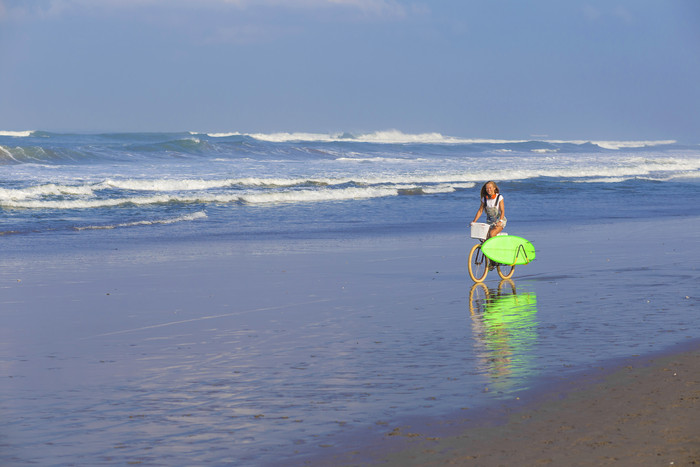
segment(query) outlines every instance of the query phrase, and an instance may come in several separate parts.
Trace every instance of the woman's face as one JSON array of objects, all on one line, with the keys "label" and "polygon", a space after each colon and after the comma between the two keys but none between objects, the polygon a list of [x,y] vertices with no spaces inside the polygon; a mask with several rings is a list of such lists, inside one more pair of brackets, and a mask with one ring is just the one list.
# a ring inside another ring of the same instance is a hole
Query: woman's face
[{"label": "woman's face", "polygon": [[490,183],[486,185],[485,189],[488,195],[491,197],[495,194],[495,185],[492,183]]}]

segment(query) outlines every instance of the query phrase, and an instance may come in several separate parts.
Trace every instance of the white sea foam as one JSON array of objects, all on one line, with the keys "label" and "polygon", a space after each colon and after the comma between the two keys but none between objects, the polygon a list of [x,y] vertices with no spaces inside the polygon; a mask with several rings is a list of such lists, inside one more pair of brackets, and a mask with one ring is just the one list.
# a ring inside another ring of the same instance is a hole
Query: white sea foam
[{"label": "white sea foam", "polygon": [[204,190],[229,186],[232,184],[232,180],[214,180],[192,179],[177,180],[175,179],[133,179],[119,180],[109,179],[95,186],[98,189],[105,189],[112,188],[124,190],[139,191],[167,192],[174,191]]},{"label": "white sea foam", "polygon": [[324,185],[328,185],[348,183],[350,179],[313,178],[273,178],[251,177],[244,178],[230,179],[230,185],[236,185],[254,187],[290,187],[308,184],[321,186]]},{"label": "white sea foam", "polygon": [[[353,162],[357,163],[370,162],[392,162],[405,163],[409,161],[405,158],[387,157],[375,157],[339,157],[334,160],[344,162]],[[426,159],[415,158],[411,158],[409,162],[420,162]]]},{"label": "white sea foam", "polygon": [[661,175],[661,174],[653,176],[647,174],[643,175],[628,176],[614,177],[615,176],[607,177],[597,177],[568,180],[569,182],[578,183],[619,183],[631,180],[642,180],[660,182],[667,182],[672,180],[687,179],[700,179],[700,172],[696,171],[692,171],[688,172],[681,172],[668,175]]},{"label": "white sea foam", "polygon": [[571,180],[571,182],[576,183],[619,183],[627,181],[636,178],[634,177],[602,177],[598,178],[592,178],[575,180]]},{"label": "white sea foam", "polygon": [[618,141],[596,140],[543,140],[544,142],[552,144],[570,144],[581,145],[589,143],[593,144],[605,149],[615,150],[650,147],[674,144],[678,142],[675,140],[651,140],[629,141]]},{"label": "white sea foam", "polygon": [[456,190],[472,188],[488,179],[503,181],[532,179],[542,177],[561,178],[567,181],[617,183],[631,179],[668,180],[675,177],[700,178],[700,158],[676,156],[672,157],[653,155],[624,155],[612,157],[608,154],[584,155],[575,154],[531,156],[513,159],[507,155],[509,163],[480,164],[477,159],[467,163],[460,159],[428,160],[419,172],[413,172],[414,166],[383,168],[380,172],[370,164],[366,170],[360,166],[347,169],[345,165],[325,166],[336,161],[324,161],[321,172],[330,176],[284,177],[197,178],[108,178],[102,181],[87,180],[70,183],[51,183],[0,189],[0,205],[7,208],[42,209],[89,209],[131,205],[136,206],[175,203],[243,203],[247,204],[308,202],[374,198],[387,196],[448,193]]},{"label": "white sea foam", "polygon": [[[469,169],[462,171],[444,171],[437,173],[389,173],[385,174],[359,173],[347,177],[271,178],[258,177],[215,179],[109,179],[100,182],[86,182],[74,184],[44,184],[18,188],[0,188],[0,203],[7,208],[67,209],[83,209],[118,206],[127,204],[140,205],[178,202],[185,203],[224,203],[295,202],[376,197],[406,193],[441,193],[470,188],[487,179],[502,180],[522,180],[543,177],[556,177],[583,182],[618,182],[634,178],[648,177],[657,181],[674,177],[700,178],[700,160],[691,158],[665,158],[633,157],[611,161],[606,158],[586,159],[583,164],[574,157],[566,158],[554,157],[550,159],[524,160],[514,167]],[[144,196],[135,196],[132,192],[143,192]],[[104,194],[107,189],[117,192]]]},{"label": "white sea foam", "polygon": [[164,195],[159,196],[99,199],[77,199],[55,200],[0,200],[0,206],[8,208],[37,209],[54,209],[58,210],[67,209],[82,209],[112,207],[129,204],[138,205],[143,205],[165,203],[174,201],[178,201],[178,198]]},{"label": "white sea foam", "polygon": [[446,136],[436,132],[415,134],[405,133],[398,130],[387,130],[353,135],[349,135],[345,133],[331,134],[300,132],[254,133],[229,132],[225,133],[206,133],[210,137],[216,137],[247,136],[261,141],[281,143],[288,142],[349,142],[368,143],[401,144],[415,143],[420,144],[458,144],[481,143],[514,143],[525,142],[528,140],[480,139],[474,139]]},{"label": "white sea foam", "polygon": [[337,183],[347,183],[348,180],[316,179],[290,178],[273,178],[248,177],[244,178],[220,179],[207,180],[203,179],[135,179],[116,180],[110,179],[94,186],[95,189],[106,189],[113,188],[122,190],[164,192],[197,191],[236,186],[265,187],[286,187],[307,184],[316,184],[321,185]]},{"label": "white sea foam", "polygon": [[95,192],[88,186],[82,185],[73,186],[52,184],[46,184],[44,185],[32,186],[21,189],[10,189],[0,188],[0,201],[15,201],[48,196],[70,195],[89,196]]},{"label": "white sea foam", "polygon": [[95,225],[91,226],[75,227],[74,230],[108,230],[123,227],[145,226],[152,225],[163,225],[172,224],[180,222],[192,221],[207,218],[207,214],[203,211],[194,213],[167,219],[147,220],[138,221],[123,223],[108,225]]},{"label": "white sea foam", "polygon": [[281,143],[286,142],[304,141],[315,142],[331,142],[337,140],[332,135],[328,135],[311,133],[272,133],[268,134],[262,133],[252,133],[246,135],[261,141]]},{"label": "white sea foam", "polygon": [[358,135],[352,140],[360,142],[402,144],[411,143],[421,143],[426,144],[430,143],[434,144],[451,143],[476,142],[442,135],[443,134],[432,132],[434,133],[409,134],[396,130],[388,130],[386,131],[380,131]]},{"label": "white sea foam", "polygon": [[111,188],[134,191],[168,192],[203,191],[211,189],[233,187],[272,188],[311,186],[326,186],[331,187],[353,183],[361,185],[378,185],[416,183],[471,182],[471,178],[465,180],[464,177],[471,177],[467,174],[446,173],[448,174],[417,174],[376,176],[368,175],[351,177],[329,178],[272,178],[254,177],[214,180],[190,179],[177,180],[161,179],[139,180],[134,179],[120,180],[107,180],[101,183],[88,186],[93,190],[101,190]]},{"label": "white sea foam", "polygon": [[[225,203],[263,204],[338,201],[356,199],[365,199],[400,195],[400,189],[396,186],[365,187],[306,189],[252,193],[210,194],[204,193],[189,195],[179,195],[175,194],[135,197],[128,197],[101,199],[73,199],[51,200],[29,199],[20,200],[12,199],[0,199],[0,206],[7,208],[67,210],[72,209],[86,209],[112,207],[127,205],[142,206],[146,205],[172,203]],[[453,189],[441,188],[434,188],[435,192],[447,192]]]},{"label": "white sea foam", "polygon": [[676,174],[670,176],[666,179],[660,179],[663,181],[682,179],[700,179],[700,172],[696,171],[694,172],[684,172]]},{"label": "white sea foam", "polygon": [[[249,136],[261,141],[280,143],[289,142],[346,142],[392,144],[514,144],[532,141],[528,139],[505,139],[469,138],[449,136],[436,132],[411,134],[394,129],[379,131],[350,135],[345,133],[329,134],[306,132],[249,133],[230,132],[222,133],[207,133],[211,137]],[[596,140],[558,140],[549,139],[541,141],[553,144],[572,144],[581,145],[589,143],[594,144],[602,148],[615,150],[675,144],[677,140],[642,140],[638,141]],[[549,151],[549,149],[535,149],[534,152]]]},{"label": "white sea foam", "polygon": [[34,132],[33,130],[25,131],[8,131],[0,130],[0,136],[21,137],[27,137],[31,136]]},{"label": "white sea foam", "polygon": [[373,188],[348,188],[332,190],[331,189],[311,190],[303,190],[265,193],[245,195],[239,198],[241,202],[252,204],[285,203],[306,202],[337,201],[356,199],[364,199],[394,196],[399,195],[399,191],[396,187],[389,188],[375,187]]},{"label": "white sea foam", "polygon": [[423,193],[430,194],[451,193],[456,191],[456,187],[452,185],[448,184],[440,184],[442,185],[422,187]]},{"label": "white sea foam", "polygon": [[592,141],[592,143],[606,149],[620,149],[633,148],[650,147],[662,145],[667,145],[674,144],[677,142],[674,140],[660,140],[656,141]]},{"label": "white sea foam", "polygon": [[[219,138],[235,136],[241,136],[241,133],[234,132],[230,132],[228,133],[206,133],[208,137]],[[192,134],[199,134],[199,132],[189,132]]]},{"label": "white sea foam", "polygon": [[[417,185],[399,185],[396,187],[399,194],[417,195],[422,194],[432,194],[451,193],[455,191],[458,187],[454,185],[450,184],[440,184],[438,185],[427,185],[423,186]],[[472,188],[475,184],[470,184]]]}]

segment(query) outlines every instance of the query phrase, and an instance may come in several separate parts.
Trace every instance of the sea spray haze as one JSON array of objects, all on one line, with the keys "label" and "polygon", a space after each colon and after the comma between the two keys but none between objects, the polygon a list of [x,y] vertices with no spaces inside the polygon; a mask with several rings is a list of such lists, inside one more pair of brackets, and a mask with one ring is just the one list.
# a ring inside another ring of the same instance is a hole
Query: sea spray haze
[{"label": "sea spray haze", "polygon": [[[357,135],[202,133],[57,134],[38,131],[0,133],[0,204],[3,210],[0,232],[24,237],[39,234],[71,241],[87,231],[102,230],[102,238],[178,239],[196,233],[197,237],[289,235],[297,236],[375,234],[383,231],[462,228],[475,212],[479,188],[485,180],[497,180],[507,198],[508,218],[513,222],[565,220],[570,223],[602,218],[684,215],[698,208],[698,181],[700,177],[700,146],[685,146],[672,141],[517,141],[455,138],[436,134],[407,134],[391,131]],[[683,202],[669,202],[676,195],[683,196]]]}]

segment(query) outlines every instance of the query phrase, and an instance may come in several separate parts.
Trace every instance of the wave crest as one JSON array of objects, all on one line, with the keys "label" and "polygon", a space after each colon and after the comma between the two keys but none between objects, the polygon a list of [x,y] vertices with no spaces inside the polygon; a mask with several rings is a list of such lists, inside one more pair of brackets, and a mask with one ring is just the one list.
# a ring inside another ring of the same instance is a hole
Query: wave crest
[{"label": "wave crest", "polygon": [[12,131],[0,130],[0,136],[16,137],[18,138],[31,136],[34,132],[33,130],[23,131]]},{"label": "wave crest", "polygon": [[505,139],[471,138],[448,136],[438,132],[416,133],[406,133],[396,129],[354,134],[346,132],[333,134],[306,132],[245,133],[236,132],[220,133],[207,133],[207,136],[214,138],[241,137],[249,137],[259,141],[277,143],[300,142],[345,142],[391,144],[472,144],[507,145],[538,142],[559,145],[594,145],[603,149],[614,150],[650,147],[675,144],[677,140],[636,140],[628,141],[610,140],[567,140],[545,139]]}]

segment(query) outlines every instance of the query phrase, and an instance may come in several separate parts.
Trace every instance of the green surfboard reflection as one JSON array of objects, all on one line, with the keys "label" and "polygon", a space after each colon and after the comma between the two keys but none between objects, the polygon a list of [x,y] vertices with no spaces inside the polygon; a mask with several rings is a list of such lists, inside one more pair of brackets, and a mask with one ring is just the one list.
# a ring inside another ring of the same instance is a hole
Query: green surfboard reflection
[{"label": "green surfboard reflection", "polygon": [[491,386],[488,390],[507,391],[518,389],[526,389],[528,378],[535,375],[534,356],[534,348],[537,342],[538,333],[537,310],[537,298],[535,292],[525,292],[517,293],[513,280],[502,280],[497,289],[489,289],[484,283],[476,283],[471,287],[469,295],[469,307],[475,341],[481,369],[489,376]]}]

